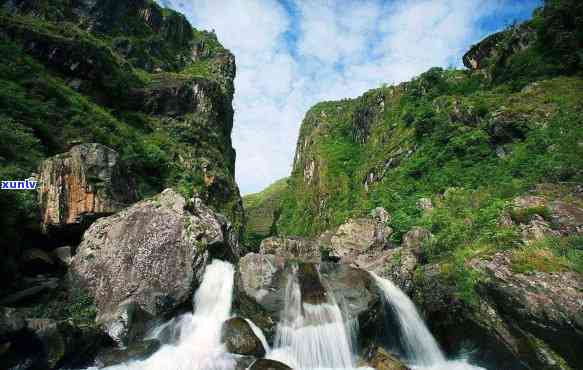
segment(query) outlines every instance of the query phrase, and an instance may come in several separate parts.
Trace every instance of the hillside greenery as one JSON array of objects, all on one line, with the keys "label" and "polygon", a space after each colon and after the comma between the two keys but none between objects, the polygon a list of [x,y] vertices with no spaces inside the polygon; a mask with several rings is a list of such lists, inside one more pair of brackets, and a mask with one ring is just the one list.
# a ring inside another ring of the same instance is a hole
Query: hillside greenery
[{"label": "hillside greenery", "polygon": [[[133,1],[102,1],[95,4],[95,8],[85,9],[82,3],[63,1],[54,2],[0,1],[0,139],[0,176],[2,180],[28,178],[35,173],[41,160],[47,157],[64,152],[79,142],[99,142],[119,152],[136,183],[140,197],[150,196],[167,187],[175,187],[188,197],[196,193],[207,195],[209,204],[229,216],[238,228],[242,227],[242,212],[238,190],[234,181],[234,152],[231,145],[233,77],[235,72],[225,72],[225,63],[232,61],[230,52],[223,48],[213,33],[193,29],[183,15],[161,7],[151,0]],[[51,242],[40,235],[36,194],[32,192],[5,192],[0,193],[0,228],[2,232],[3,284],[10,284],[16,273],[19,251],[28,246],[40,247]],[[170,117],[159,113],[156,106],[148,106],[156,92],[168,86],[187,86],[195,83],[204,86],[213,104],[212,110]],[[201,169],[204,165],[219,186],[207,190]]]},{"label": "hillside greenery", "polygon": [[[551,271],[567,269],[581,271],[583,256],[580,238],[559,237],[541,241],[527,248],[520,243],[520,233],[517,227],[500,227],[498,219],[512,210],[511,200],[517,196],[535,192],[539,183],[551,183],[556,189],[571,188],[583,181],[583,44],[582,3],[574,1],[547,1],[525,25],[513,26],[500,35],[496,51],[482,70],[448,70],[433,68],[411,81],[397,86],[383,87],[369,91],[359,98],[319,103],[309,110],[303,122],[298,143],[302,150],[288,182],[290,190],[284,194],[277,230],[282,235],[316,236],[354,216],[365,216],[373,207],[382,206],[392,214],[393,241],[398,243],[404,233],[414,226],[427,227],[434,235],[433,241],[424,246],[425,262],[440,262],[445,274],[456,282],[460,297],[471,303],[476,299],[473,288],[479,277],[465,265],[469,259],[508,249],[512,250],[516,271]],[[535,41],[527,48],[515,48],[516,37],[532,32]],[[432,212],[422,212],[416,205],[421,197],[431,198],[435,207]],[[569,192],[549,195],[558,200]]]}]

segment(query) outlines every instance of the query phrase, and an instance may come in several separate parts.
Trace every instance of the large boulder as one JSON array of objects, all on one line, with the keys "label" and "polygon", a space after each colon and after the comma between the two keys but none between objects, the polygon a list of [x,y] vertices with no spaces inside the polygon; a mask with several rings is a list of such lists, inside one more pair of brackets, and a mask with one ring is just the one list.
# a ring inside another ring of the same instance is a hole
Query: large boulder
[{"label": "large boulder", "polygon": [[226,346],[227,350],[231,353],[242,355],[248,355],[258,357],[264,357],[266,350],[260,340],[255,334],[249,323],[245,319],[238,317],[234,317],[224,322],[222,328],[221,337]]},{"label": "large boulder", "polygon": [[410,368],[406,366],[394,356],[382,348],[380,347],[371,347],[366,351],[365,355],[366,365],[367,365],[377,370],[410,370]]},{"label": "large boulder", "polygon": [[301,263],[278,256],[255,254],[250,253],[241,258],[239,262],[234,307],[241,315],[249,318],[262,329],[268,339],[272,338],[275,333],[275,324],[279,321],[285,302],[285,292],[288,281],[295,269],[304,302],[317,304],[329,299],[330,293],[333,298],[342,308],[348,319],[358,320],[361,331],[366,331],[369,337],[382,328],[375,326],[382,312],[382,304],[377,287],[371,276],[365,271],[346,264],[339,264],[328,262],[319,264]]},{"label": "large boulder", "polygon": [[367,264],[376,259],[381,255],[384,250],[391,246],[389,240],[392,230],[387,224],[390,220],[390,217],[386,211],[380,207],[372,211],[371,217],[349,219],[343,224],[339,226],[335,229],[324,233],[319,237],[319,242],[328,255],[333,259],[338,260],[342,263],[354,263],[358,265]]},{"label": "large boulder", "polygon": [[270,237],[265,239],[261,242],[260,249],[260,254],[271,254],[281,256],[290,259],[296,259],[305,262],[312,262],[316,263],[321,261],[320,244],[316,241],[298,237]]},{"label": "large boulder", "polygon": [[[555,353],[566,360],[568,364],[574,368],[583,368],[583,355],[580,350],[583,346],[583,275],[579,273],[566,271],[549,273],[537,272],[529,274],[521,273],[515,273],[512,268],[512,252],[499,252],[489,260],[473,260],[471,265],[489,278],[483,285],[483,294],[491,301],[505,321],[532,343],[530,347],[546,347],[548,353]],[[556,361],[552,356],[548,356],[552,362]],[[540,360],[541,356],[536,356]]]},{"label": "large boulder", "polygon": [[[205,266],[212,257],[219,257],[236,263],[239,255],[238,245],[232,241],[230,225],[225,218],[209,209],[198,199],[188,203],[183,197],[170,188],[155,197],[135,204],[112,216],[100,219],[87,230],[70,267],[70,274],[73,281],[86,290],[94,298],[98,313],[97,322],[104,325],[117,340],[124,342],[131,331],[132,317],[158,317],[173,311],[183,305],[190,303],[193,290],[201,281]],[[141,313],[136,316],[128,312]]]},{"label": "large boulder", "polygon": [[136,200],[136,193],[130,176],[116,151],[98,143],[75,145],[70,151],[47,159],[42,162],[39,169],[39,185],[38,190],[42,224],[44,232],[61,231],[73,232],[79,235],[88,224],[96,218],[114,213]]}]

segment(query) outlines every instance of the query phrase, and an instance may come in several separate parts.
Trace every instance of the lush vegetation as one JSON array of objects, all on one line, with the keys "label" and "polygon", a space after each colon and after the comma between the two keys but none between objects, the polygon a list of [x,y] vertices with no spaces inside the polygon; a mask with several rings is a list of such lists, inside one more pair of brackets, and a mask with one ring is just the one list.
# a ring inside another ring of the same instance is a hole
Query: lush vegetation
[{"label": "lush vegetation", "polygon": [[[234,154],[231,147],[230,134],[232,123],[232,75],[223,67],[231,55],[219,43],[214,33],[194,30],[182,15],[159,6],[152,0],[134,1],[100,1],[92,12],[75,2],[0,2],[0,133],[0,179],[26,179],[36,172],[41,159],[66,151],[74,144],[84,142],[98,142],[118,150],[135,180],[141,197],[149,196],[171,185],[190,197],[196,192],[208,198],[208,202],[231,218],[238,228],[242,225],[242,215],[238,190],[234,181]],[[36,195],[32,192],[5,192],[0,193],[0,228],[2,236],[0,285],[9,285],[15,281],[19,249],[53,243],[40,235]],[[167,116],[158,107],[166,102],[156,102],[158,92],[171,86],[179,92],[187,91],[192,84],[200,85],[213,109],[191,111],[188,94],[173,97],[173,104],[183,104],[186,114]]]},{"label": "lush vegetation", "polygon": [[[395,243],[413,226],[426,226],[434,235],[434,240],[423,248],[426,262],[441,262],[444,274],[455,281],[461,297],[470,303],[475,300],[473,287],[479,278],[466,264],[469,259],[508,249],[513,250],[513,262],[517,271],[581,270],[581,250],[573,247],[582,241],[565,237],[546,240],[527,247],[522,244],[518,227],[501,227],[498,222],[502,215],[510,213],[517,223],[527,221],[534,215],[547,216],[547,209],[514,210],[511,204],[512,199],[534,189],[539,183],[574,184],[583,182],[583,76],[581,3],[572,1],[548,1],[526,25],[514,26],[501,35],[498,51],[482,70],[477,72],[434,68],[408,83],[372,90],[357,99],[319,103],[307,113],[302,126],[298,147],[303,148],[289,181],[290,191],[285,194],[277,229],[281,234],[313,236],[341,223],[351,216],[366,215],[373,207],[382,206],[391,212]],[[431,197],[435,207],[432,212],[422,212],[416,205],[421,197]],[[530,47],[515,48],[517,38],[534,37]]]},{"label": "lush vegetation", "polygon": [[259,193],[250,194],[243,197],[243,203],[246,215],[246,221],[244,239],[243,241],[249,250],[257,250],[262,239],[277,234],[277,222],[281,209],[282,198],[287,190],[287,183],[288,179],[284,178],[275,182]]}]

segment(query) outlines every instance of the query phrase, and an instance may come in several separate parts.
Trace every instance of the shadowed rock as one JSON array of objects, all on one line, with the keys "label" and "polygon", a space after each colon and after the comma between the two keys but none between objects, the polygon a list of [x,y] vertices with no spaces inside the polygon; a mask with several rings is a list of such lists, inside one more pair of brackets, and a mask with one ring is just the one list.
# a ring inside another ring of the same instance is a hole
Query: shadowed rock
[{"label": "shadowed rock", "polygon": [[265,354],[265,349],[259,339],[255,334],[247,321],[240,317],[236,317],[228,320],[223,323],[221,335],[222,339],[226,346],[227,350],[232,353],[243,355],[249,355],[257,357],[263,357]]}]

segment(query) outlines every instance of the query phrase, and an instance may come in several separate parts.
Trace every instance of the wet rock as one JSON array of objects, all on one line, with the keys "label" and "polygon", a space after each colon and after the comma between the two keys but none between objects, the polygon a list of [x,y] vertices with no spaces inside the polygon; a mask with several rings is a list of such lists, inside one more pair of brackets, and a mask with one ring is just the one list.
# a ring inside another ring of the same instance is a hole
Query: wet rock
[{"label": "wet rock", "polygon": [[42,162],[39,169],[40,174],[38,190],[43,230],[50,233],[73,233],[79,235],[94,219],[114,213],[136,200],[135,187],[128,172],[122,163],[117,152],[103,145],[96,143],[73,146],[70,151],[47,159]]},{"label": "wet rock", "polygon": [[314,264],[300,263],[298,267],[297,277],[299,282],[300,289],[302,300],[305,303],[313,304],[315,305],[327,302],[327,293],[322,283],[318,270]]},{"label": "wet rock", "polygon": [[148,322],[153,319],[153,315],[146,312],[142,309],[138,303],[130,299],[118,304],[116,311],[109,313],[104,313],[100,319],[107,334],[112,339],[121,346],[126,346],[135,342],[145,334],[148,328]]},{"label": "wet rock", "polygon": [[97,322],[108,327],[119,320],[119,308],[130,302],[149,315],[156,317],[172,312],[182,305],[190,304],[193,289],[200,283],[204,269],[210,258],[218,256],[236,262],[239,254],[238,245],[231,243],[230,226],[223,217],[213,212],[198,200],[187,206],[186,200],[173,190],[167,189],[156,197],[142,201],[112,216],[98,220],[87,231],[70,266],[70,275],[73,282],[87,291],[94,299],[97,309]]},{"label": "wet rock", "polygon": [[99,368],[112,366],[126,362],[131,361],[145,360],[157,351],[161,345],[159,341],[150,339],[152,340],[146,340],[134,343],[124,348],[109,348],[102,351],[98,354],[95,360],[95,365],[99,367]]},{"label": "wet rock", "polygon": [[369,349],[365,355],[366,363],[369,366],[377,370],[410,370],[410,368],[406,366],[394,356],[382,348],[380,347],[374,347]]},{"label": "wet rock", "polygon": [[244,318],[236,317],[228,320],[223,323],[221,335],[222,339],[221,341],[225,343],[228,352],[243,355],[248,355],[258,357],[263,357],[266,352],[259,338],[256,336],[248,322]]},{"label": "wet rock", "polygon": [[249,369],[250,370],[283,370],[292,369],[292,368],[278,361],[266,359],[259,359],[253,363]]},{"label": "wet rock", "polygon": [[324,263],[320,265],[320,273],[322,283],[326,289],[326,294],[332,294],[334,299],[342,310],[348,320],[354,320],[358,322],[359,332],[359,340],[363,346],[372,340],[382,335],[384,311],[380,294],[375,282],[369,273],[363,270],[347,265],[331,263]]},{"label": "wet rock", "polygon": [[285,271],[285,259],[279,256],[250,253],[240,259],[237,268],[235,283],[235,291],[234,308],[239,314],[252,320],[257,326],[261,328],[268,340],[275,335],[275,326],[284,303],[284,294],[287,278]]},{"label": "wet rock", "polygon": [[260,249],[260,254],[271,254],[281,256],[288,259],[296,259],[305,262],[320,262],[321,260],[320,246],[318,242],[313,240],[297,237],[270,237],[265,239],[261,242]]},{"label": "wet rock", "polygon": [[297,267],[297,276],[304,302],[309,303],[321,303],[328,300],[331,293],[334,299],[340,306],[349,319],[358,320],[361,330],[375,333],[383,328],[377,327],[373,324],[382,316],[382,305],[377,287],[371,276],[366,271],[344,264],[328,263],[314,264],[287,261],[282,257],[270,255],[248,254],[240,259],[236,283],[234,307],[239,314],[252,320],[257,326],[261,328],[269,341],[275,333],[275,323],[278,322],[285,303],[285,292],[288,279],[293,273],[293,269]]}]

